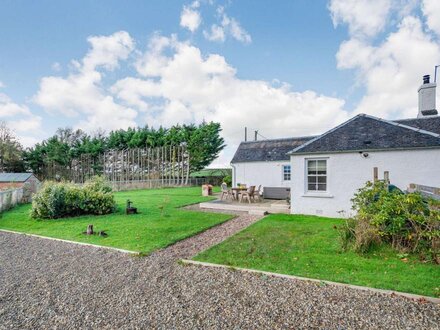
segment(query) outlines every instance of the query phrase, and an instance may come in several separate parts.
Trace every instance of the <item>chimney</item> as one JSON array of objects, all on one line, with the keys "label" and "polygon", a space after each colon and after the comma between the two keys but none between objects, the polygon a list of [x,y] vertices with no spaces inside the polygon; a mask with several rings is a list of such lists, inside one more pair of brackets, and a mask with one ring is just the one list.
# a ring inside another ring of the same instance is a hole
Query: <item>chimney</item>
[{"label": "chimney", "polygon": [[436,116],[438,113],[436,109],[436,83],[430,83],[430,75],[423,75],[423,84],[419,87],[418,91],[419,103],[419,109],[418,118],[430,116]]}]

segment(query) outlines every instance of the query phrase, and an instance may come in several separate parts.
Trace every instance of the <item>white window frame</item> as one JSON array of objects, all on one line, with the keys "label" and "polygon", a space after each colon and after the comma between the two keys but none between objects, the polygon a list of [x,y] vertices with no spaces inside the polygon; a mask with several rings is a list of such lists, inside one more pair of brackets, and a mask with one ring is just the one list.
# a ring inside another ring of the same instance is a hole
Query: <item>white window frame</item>
[{"label": "white window frame", "polygon": [[[329,176],[328,165],[328,158],[308,158],[306,159],[305,160],[305,190],[307,194],[328,194],[329,192],[329,184],[328,180]],[[325,161],[326,169],[326,173],[324,174],[320,174],[310,175],[316,177],[316,178],[320,177],[324,177],[326,178],[325,183],[325,190],[318,190],[318,183],[319,185],[318,178],[316,181],[315,186],[316,184],[315,190],[310,190],[309,188],[309,172],[308,174],[309,162],[311,162],[312,161]]]},{"label": "white window frame", "polygon": [[[292,175],[291,169],[291,165],[289,164],[284,164],[286,165],[282,165],[282,177],[283,181],[291,181],[291,173]],[[287,168],[289,168],[289,171],[287,172],[284,170]],[[286,175],[290,176],[289,177],[289,179],[286,179]]]}]

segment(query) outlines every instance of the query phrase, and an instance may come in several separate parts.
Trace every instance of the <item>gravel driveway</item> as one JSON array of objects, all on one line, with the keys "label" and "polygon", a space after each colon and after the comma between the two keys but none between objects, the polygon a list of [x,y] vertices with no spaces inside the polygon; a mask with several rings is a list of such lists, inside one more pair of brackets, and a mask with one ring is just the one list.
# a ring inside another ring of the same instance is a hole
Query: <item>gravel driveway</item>
[{"label": "gravel driveway", "polygon": [[134,257],[120,252],[7,233],[0,233],[0,329],[43,328],[109,328],[160,328],[165,329],[222,328],[286,328],[362,329],[366,328],[409,329],[440,329],[440,306],[429,303],[419,303],[403,298],[333,286],[321,286],[308,282],[269,277],[237,271],[182,265],[176,261],[180,258],[187,258],[259,219],[255,216],[241,215],[235,219],[147,257]]}]

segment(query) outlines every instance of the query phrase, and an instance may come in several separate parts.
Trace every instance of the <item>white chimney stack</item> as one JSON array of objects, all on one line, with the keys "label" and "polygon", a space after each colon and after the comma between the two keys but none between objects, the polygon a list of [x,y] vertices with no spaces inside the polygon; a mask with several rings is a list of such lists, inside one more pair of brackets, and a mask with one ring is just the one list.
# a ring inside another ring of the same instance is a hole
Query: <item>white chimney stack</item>
[{"label": "white chimney stack", "polygon": [[430,116],[436,116],[438,113],[436,109],[436,83],[430,83],[430,76],[426,74],[423,78],[423,84],[419,87],[418,91],[419,101],[419,109],[418,118]]}]

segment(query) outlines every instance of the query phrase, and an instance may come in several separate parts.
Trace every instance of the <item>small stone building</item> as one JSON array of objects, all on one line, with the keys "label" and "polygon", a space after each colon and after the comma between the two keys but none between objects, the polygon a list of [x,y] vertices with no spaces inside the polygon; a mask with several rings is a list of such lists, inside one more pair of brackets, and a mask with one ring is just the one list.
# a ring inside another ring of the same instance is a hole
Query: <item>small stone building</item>
[{"label": "small stone building", "polygon": [[37,192],[39,188],[41,183],[37,177],[32,173],[0,173],[0,191],[3,190],[10,189],[23,188],[23,201],[30,201],[33,193]]}]

